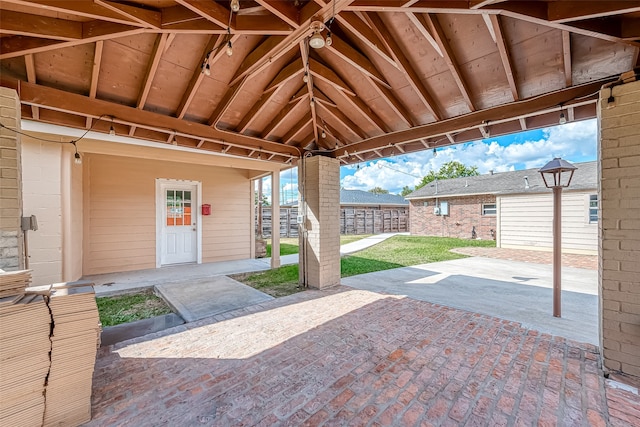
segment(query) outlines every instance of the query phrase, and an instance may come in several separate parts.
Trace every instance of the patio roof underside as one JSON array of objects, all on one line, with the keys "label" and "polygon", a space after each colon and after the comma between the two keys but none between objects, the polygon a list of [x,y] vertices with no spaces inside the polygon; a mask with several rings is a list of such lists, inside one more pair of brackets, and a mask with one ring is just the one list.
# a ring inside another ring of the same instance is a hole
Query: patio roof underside
[{"label": "patio roof underside", "polygon": [[[569,121],[596,117],[595,95],[601,87],[637,65],[640,42],[640,1],[518,1],[240,0],[240,11],[232,14],[230,1],[197,0],[69,1],[41,0],[4,0],[0,5],[1,84],[19,90],[23,118],[108,133],[112,125],[117,134],[170,144],[283,163],[315,150],[349,163],[442,146],[557,124],[561,110]],[[333,44],[318,49],[308,46],[314,21],[330,26]],[[229,57],[226,52],[230,41],[234,53]]]}]

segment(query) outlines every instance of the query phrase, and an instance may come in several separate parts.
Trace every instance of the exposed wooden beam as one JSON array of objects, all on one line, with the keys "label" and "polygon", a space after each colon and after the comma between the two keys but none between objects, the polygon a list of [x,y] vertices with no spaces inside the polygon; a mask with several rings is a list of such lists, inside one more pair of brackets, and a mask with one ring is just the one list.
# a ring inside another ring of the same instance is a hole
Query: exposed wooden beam
[{"label": "exposed wooden beam", "polygon": [[569,88],[572,84],[572,66],[571,43],[571,34],[567,31],[562,31],[562,43],[563,59],[565,79],[565,86]]},{"label": "exposed wooden beam", "polygon": [[442,112],[433,97],[425,87],[410,61],[404,53],[402,49],[386,28],[381,18],[375,13],[366,14],[366,16],[372,26],[377,29],[391,48],[392,53],[411,86],[422,102],[432,115],[434,116],[435,120],[439,120],[443,118]]},{"label": "exposed wooden beam", "polygon": [[349,44],[344,41],[336,35],[333,35],[333,44],[329,47],[324,47],[366,75],[375,80],[390,90],[391,87],[382,75],[370,61],[368,58],[356,50]]},{"label": "exposed wooden beam", "polygon": [[[190,122],[150,111],[142,110],[117,103],[96,99],[40,85],[36,85],[19,80],[16,84],[21,103],[28,105],[36,105],[40,107],[77,115],[84,117],[89,116],[96,118],[102,116],[111,116],[124,123],[131,124],[135,123],[140,127],[145,127],[166,133],[173,132],[195,139],[222,140],[229,143],[245,147],[256,147],[286,155],[299,156],[298,151],[293,147],[214,128],[200,123]],[[5,87],[7,82],[3,81]]]},{"label": "exposed wooden beam", "polygon": [[376,91],[398,117],[408,125],[410,126],[414,126],[418,124],[417,122],[410,113],[405,107],[397,98],[393,92],[386,87],[371,79],[366,76],[364,78],[369,80],[369,81]]},{"label": "exposed wooden beam", "polygon": [[[547,94],[507,104],[470,113],[440,122],[432,123],[371,138],[352,144],[352,148],[359,152],[373,149],[385,146],[389,144],[405,143],[448,133],[453,133],[479,124],[483,122],[503,120],[513,117],[518,117],[530,112],[542,110],[566,103],[574,99],[589,96],[599,92],[602,85],[613,80],[613,78],[609,78],[571,87]],[[344,148],[333,151],[333,157],[341,157],[344,153]]]},{"label": "exposed wooden beam", "polygon": [[470,111],[475,111],[476,109],[470,96],[470,91],[463,77],[459,67],[456,61],[455,56],[449,44],[436,16],[432,16],[428,14],[421,15],[421,16],[433,35],[441,50],[444,58],[461,93]]},{"label": "exposed wooden beam", "polygon": [[491,33],[495,35],[494,40],[498,48],[498,49],[502,63],[512,95],[514,102],[519,99],[518,89],[517,87],[515,70],[512,63],[506,40],[503,33],[499,15],[490,14],[492,15],[483,15],[483,16],[488,16],[489,20],[489,28]]},{"label": "exposed wooden beam", "polygon": [[234,17],[235,21],[234,32],[243,34],[268,35],[281,35],[285,36],[290,34],[294,28],[285,22],[275,19],[271,16],[265,15],[239,15]]},{"label": "exposed wooden beam", "polygon": [[279,36],[272,36],[266,38],[262,43],[246,56],[235,75],[231,80],[230,84],[234,84],[246,76],[253,67],[258,63],[263,60],[264,56],[273,50],[273,48],[279,45],[283,38]]},{"label": "exposed wooden beam", "polygon": [[573,21],[600,18],[615,15],[640,12],[640,1],[616,1],[610,0],[608,1],[575,1],[547,2],[548,14],[548,18],[550,22],[564,23]]},{"label": "exposed wooden beam", "polygon": [[[313,125],[313,133],[317,145],[319,142],[317,127],[317,118],[316,103],[314,97],[314,89],[313,80],[312,76],[308,76],[306,84],[307,90],[309,94],[310,98],[310,108]],[[309,48],[305,41],[301,40],[299,44],[301,56],[303,58],[309,58]]]},{"label": "exposed wooden beam", "polygon": [[[104,21],[117,23],[125,25],[134,25],[142,27],[148,26],[126,18],[119,14],[107,9],[90,1],[79,1],[43,0],[3,0],[3,3],[32,7],[41,7],[51,11],[59,12],[65,14],[75,15],[86,18]],[[5,18],[3,10],[3,21]]]},{"label": "exposed wooden beam", "polygon": [[284,85],[293,79],[301,76],[304,72],[304,66],[303,62],[301,58],[296,58],[296,59],[283,68],[276,76],[267,86],[262,93],[265,93]]},{"label": "exposed wooden beam", "polygon": [[267,10],[288,24],[295,28],[299,27],[299,15],[298,11],[295,6],[291,2],[268,0],[256,0],[257,3],[261,5]]},{"label": "exposed wooden beam", "polygon": [[358,140],[362,139],[368,136],[350,119],[338,109],[328,106],[323,103],[318,103],[322,110],[331,116],[336,120]]},{"label": "exposed wooden beam", "polygon": [[252,124],[265,110],[269,106],[269,102],[281,91],[284,86],[278,86],[275,90],[263,94],[247,113],[243,118],[236,128],[237,132],[243,133],[249,129]]},{"label": "exposed wooden beam", "polygon": [[[203,59],[199,67],[196,68],[184,93],[176,112],[176,117],[182,119],[185,115],[205,76],[201,66],[208,64],[211,66],[211,52],[225,37],[221,35],[211,35],[200,57]],[[214,56],[222,50],[220,48],[219,51],[213,53]]]},{"label": "exposed wooden beam", "polygon": [[[275,117],[271,121],[262,132],[261,138],[266,139],[272,136],[274,131],[281,125],[284,120],[292,114],[292,112],[299,108],[305,104],[303,101],[306,98],[300,98],[297,102],[289,104],[279,111]],[[306,87],[302,87],[301,91],[306,91]]]},{"label": "exposed wooden beam", "polygon": [[310,112],[308,112],[293,126],[291,128],[282,138],[282,142],[288,145],[292,143],[308,125],[313,123],[313,121]]},{"label": "exposed wooden beam", "polygon": [[208,124],[213,127],[217,127],[217,125],[220,120],[229,107],[233,102],[239,95],[247,80],[246,78],[233,85],[227,88],[227,90],[214,110],[208,121]]},{"label": "exposed wooden beam", "polygon": [[434,37],[428,29],[424,21],[420,16],[410,12],[407,12],[406,15],[414,25],[414,26],[420,33],[429,43],[442,58],[444,55],[440,46]]},{"label": "exposed wooden beam", "polygon": [[227,9],[215,1],[187,0],[174,0],[179,4],[187,8],[201,16],[207,20],[225,29],[229,26],[229,22],[231,15],[231,11]]},{"label": "exposed wooden beam", "polygon": [[[27,75],[27,79],[29,83],[37,84],[37,80],[35,67],[35,63],[33,55],[29,54],[30,55],[25,55],[25,66]],[[39,107],[31,105],[33,119],[38,120],[39,118]]]},{"label": "exposed wooden beam", "polygon": [[336,17],[336,19],[341,25],[358,38],[366,45],[374,51],[378,56],[386,61],[394,67],[398,68],[397,64],[385,48],[385,46],[374,31],[353,12],[343,12]]},{"label": "exposed wooden beam", "polygon": [[73,41],[83,38],[83,28],[82,23],[44,16],[34,15],[6,10],[2,10],[2,18],[0,21],[0,34],[7,35],[13,35],[45,38],[63,41]]},{"label": "exposed wooden beam", "polygon": [[89,96],[91,98],[95,98],[97,93],[97,88],[100,70],[101,66],[102,56],[104,41],[100,40],[95,43],[91,80]]},{"label": "exposed wooden beam", "polygon": [[156,28],[160,28],[162,19],[161,18],[161,12],[137,7],[112,1],[102,0],[94,0],[95,3],[124,16],[128,20],[136,22],[146,27]]},{"label": "exposed wooden beam", "polygon": [[471,0],[470,2],[469,0],[469,5],[470,9],[480,9],[484,7],[505,1],[506,0]]},{"label": "exposed wooden beam", "polygon": [[523,131],[527,130],[527,125],[526,118],[520,118],[519,121],[521,128],[522,132]]},{"label": "exposed wooden beam", "polygon": [[339,91],[342,91],[352,96],[356,96],[356,93],[350,88],[348,84],[343,81],[333,70],[321,63],[309,57],[309,71],[312,76],[329,84]]},{"label": "exposed wooden beam", "polygon": [[137,108],[143,109],[145,104],[159,65],[167,40],[168,34],[164,33],[157,36],[145,76],[143,80],[142,89],[138,97]]}]

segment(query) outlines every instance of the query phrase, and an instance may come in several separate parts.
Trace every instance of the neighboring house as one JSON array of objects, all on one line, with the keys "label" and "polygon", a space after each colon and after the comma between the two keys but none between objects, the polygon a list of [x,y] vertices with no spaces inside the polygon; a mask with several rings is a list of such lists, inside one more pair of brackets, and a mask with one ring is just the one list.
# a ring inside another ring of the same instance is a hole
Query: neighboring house
[{"label": "neighboring house", "polygon": [[[74,165],[74,153],[71,145],[43,141],[27,136],[22,136],[22,187],[24,216],[37,215],[38,230],[28,232],[29,268],[33,270],[33,284],[43,284],[74,280],[86,275],[154,268],[175,264],[212,262],[252,258],[254,254],[253,209],[254,205],[253,180],[270,173],[279,173],[280,165],[194,150],[176,149],[170,144],[165,147],[150,146],[143,141],[129,138],[90,134],[77,144],[83,163]],[[63,134],[76,136],[79,130],[23,122],[23,130],[37,138],[54,141],[69,138]]]},{"label": "neighboring house", "polygon": [[[516,171],[435,181],[413,192],[406,197],[410,202],[410,232],[414,235],[422,235],[466,238],[495,239],[498,247],[552,250],[552,229],[553,207],[552,190],[546,188],[537,169]],[[597,162],[576,163],[576,170],[569,188],[564,189],[562,199],[562,247],[564,251],[574,253],[597,254],[598,231]]]}]

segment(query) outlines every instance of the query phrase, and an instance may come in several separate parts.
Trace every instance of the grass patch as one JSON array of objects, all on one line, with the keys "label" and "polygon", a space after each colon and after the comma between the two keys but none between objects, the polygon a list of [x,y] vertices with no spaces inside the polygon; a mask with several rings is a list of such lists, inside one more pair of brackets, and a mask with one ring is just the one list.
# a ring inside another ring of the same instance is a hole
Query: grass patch
[{"label": "grass patch", "polygon": [[[280,256],[286,255],[295,254],[299,253],[299,242],[297,237],[293,238],[280,238]],[[373,235],[340,235],[340,244],[342,245],[360,240]],[[266,249],[266,257],[271,257],[271,243],[268,243]]]},{"label": "grass patch", "polygon": [[155,295],[151,289],[138,292],[138,293],[96,298],[100,319],[103,326],[114,326],[120,324],[171,313],[172,311],[162,298]]},{"label": "grass patch", "polygon": [[[395,236],[376,245],[351,255],[344,256],[341,260],[341,277],[345,277],[372,272],[402,267],[462,258],[467,256],[450,252],[452,248],[474,246],[495,247],[495,241],[489,240],[472,240],[449,238],[413,236]],[[298,287],[298,265],[290,265],[262,273],[238,275],[233,276],[235,279],[275,297],[288,295],[301,291]],[[359,236],[341,236],[350,238]]]}]

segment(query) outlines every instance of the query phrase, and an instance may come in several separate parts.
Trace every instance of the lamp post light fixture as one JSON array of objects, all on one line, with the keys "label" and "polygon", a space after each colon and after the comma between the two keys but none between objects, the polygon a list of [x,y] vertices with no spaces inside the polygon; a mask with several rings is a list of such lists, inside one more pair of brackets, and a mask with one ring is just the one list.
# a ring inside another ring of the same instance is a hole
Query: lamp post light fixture
[{"label": "lamp post light fixture", "polygon": [[553,317],[561,317],[561,199],[562,189],[569,187],[576,167],[570,163],[560,158],[554,158],[539,170],[546,187],[553,189]]}]

